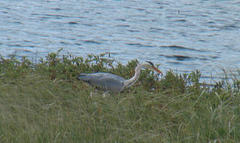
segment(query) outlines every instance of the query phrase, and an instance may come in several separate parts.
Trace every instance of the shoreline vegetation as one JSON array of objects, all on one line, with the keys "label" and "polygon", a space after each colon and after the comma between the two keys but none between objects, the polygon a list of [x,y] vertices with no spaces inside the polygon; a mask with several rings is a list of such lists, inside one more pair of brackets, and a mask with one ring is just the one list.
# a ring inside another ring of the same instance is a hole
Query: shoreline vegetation
[{"label": "shoreline vegetation", "polygon": [[[86,58],[67,55],[59,55],[60,50],[55,53],[51,53],[45,58],[40,59],[38,63],[34,63],[25,57],[18,59],[14,56],[7,58],[1,57],[0,62],[0,142],[45,143],[63,142],[74,143],[79,142],[104,143],[130,143],[135,142],[139,143],[180,142],[194,142],[198,143],[207,142],[209,143],[240,142],[240,79],[238,74],[230,83],[227,78],[215,83],[212,87],[206,85],[199,82],[202,74],[198,71],[194,71],[189,74],[179,74],[169,71],[161,77],[150,70],[143,70],[137,83],[132,87],[125,90],[121,93],[107,96],[104,99],[101,91],[97,91],[92,87],[76,79],[80,73],[103,72],[110,72],[121,76],[127,79],[131,77],[134,73],[134,69],[138,62],[137,60],[129,61],[127,65],[123,65],[109,58],[105,54],[97,55],[90,55]],[[90,95],[91,91],[95,94],[91,97]]]}]

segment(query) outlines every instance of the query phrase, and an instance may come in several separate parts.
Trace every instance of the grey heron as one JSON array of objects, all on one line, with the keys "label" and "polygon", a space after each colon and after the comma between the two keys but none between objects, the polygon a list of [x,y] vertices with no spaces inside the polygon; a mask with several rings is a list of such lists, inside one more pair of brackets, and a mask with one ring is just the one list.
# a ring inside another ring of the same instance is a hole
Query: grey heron
[{"label": "grey heron", "polygon": [[78,79],[86,82],[93,86],[98,87],[105,90],[106,91],[110,91],[116,93],[120,92],[124,89],[133,85],[138,79],[142,68],[146,68],[157,71],[158,73],[162,74],[162,72],[158,69],[156,68],[152,62],[148,61],[145,62],[137,65],[135,69],[135,73],[133,77],[127,80],[120,76],[110,73],[101,72],[93,73],[81,73],[78,77]]}]

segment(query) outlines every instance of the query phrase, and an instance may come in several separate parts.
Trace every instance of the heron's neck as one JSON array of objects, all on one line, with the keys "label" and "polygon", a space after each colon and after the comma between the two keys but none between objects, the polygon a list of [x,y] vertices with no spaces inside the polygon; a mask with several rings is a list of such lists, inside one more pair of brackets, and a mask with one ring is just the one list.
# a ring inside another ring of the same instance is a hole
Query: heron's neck
[{"label": "heron's neck", "polygon": [[138,79],[140,77],[141,67],[142,69],[143,65],[138,65],[135,69],[135,73],[133,77],[125,81],[124,84],[125,87],[129,87],[133,85]]}]

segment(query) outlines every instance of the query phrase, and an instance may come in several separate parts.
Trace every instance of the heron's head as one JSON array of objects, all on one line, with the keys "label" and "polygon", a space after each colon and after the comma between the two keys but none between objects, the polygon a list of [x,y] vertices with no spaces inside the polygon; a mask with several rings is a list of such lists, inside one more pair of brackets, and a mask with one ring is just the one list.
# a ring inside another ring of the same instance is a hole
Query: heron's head
[{"label": "heron's head", "polygon": [[144,67],[157,72],[161,74],[163,74],[158,68],[154,66],[154,64],[150,61],[145,61],[143,64]]}]

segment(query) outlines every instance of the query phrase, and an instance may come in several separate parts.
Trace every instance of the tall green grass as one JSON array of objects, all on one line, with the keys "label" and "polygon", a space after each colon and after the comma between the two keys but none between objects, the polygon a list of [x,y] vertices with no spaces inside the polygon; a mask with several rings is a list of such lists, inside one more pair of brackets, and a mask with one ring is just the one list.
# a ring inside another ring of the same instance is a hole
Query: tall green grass
[{"label": "tall green grass", "polygon": [[[126,65],[123,65],[105,55],[90,55],[85,58],[68,55],[60,56],[59,52],[53,53],[35,63],[24,57],[20,60],[13,56],[9,58],[5,58],[1,57],[0,64],[0,142],[47,143],[61,142],[74,143],[78,142],[85,143],[108,143],[130,143],[135,142],[139,143],[180,142],[196,142],[223,143],[240,142],[240,82],[238,79],[239,75],[236,75],[232,83],[225,80],[218,82],[211,88],[199,82],[201,75],[199,71],[195,71],[189,74],[179,74],[169,71],[161,77],[148,70],[143,70],[139,80],[134,86],[118,94],[113,94],[104,98],[101,92],[96,90],[85,83],[77,80],[77,75],[83,72],[99,72],[97,71],[110,72],[128,78],[134,74],[134,69],[138,62],[137,60],[131,61]],[[93,96],[89,95],[94,92]]]}]

